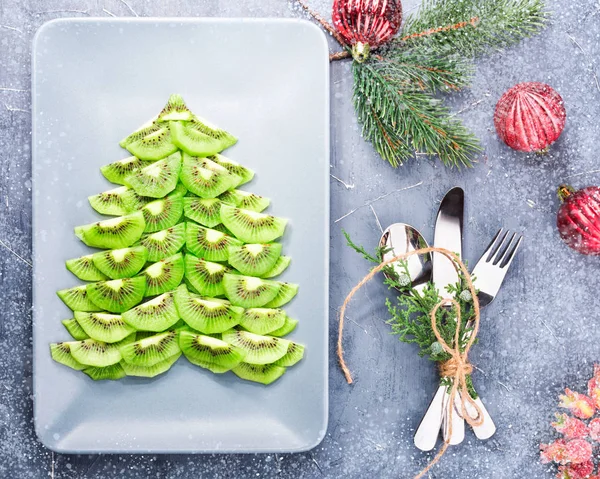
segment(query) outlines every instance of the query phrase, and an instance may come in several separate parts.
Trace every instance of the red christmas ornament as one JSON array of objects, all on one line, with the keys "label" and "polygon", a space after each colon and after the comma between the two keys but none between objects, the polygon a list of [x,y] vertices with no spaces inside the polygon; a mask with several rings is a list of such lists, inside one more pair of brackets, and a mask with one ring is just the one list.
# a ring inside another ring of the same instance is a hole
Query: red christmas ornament
[{"label": "red christmas ornament", "polygon": [[587,187],[578,191],[567,185],[561,185],[558,192],[559,197],[563,203],[558,211],[557,220],[557,226],[561,237],[567,245],[580,253],[588,255],[600,255],[600,187]]},{"label": "red christmas ornament", "polygon": [[402,8],[400,0],[334,0],[332,16],[333,24],[348,45],[352,45],[353,57],[358,61],[364,61],[368,56],[370,48],[377,47],[389,41],[399,30],[402,19]]},{"label": "red christmas ornament", "polygon": [[566,117],[566,113],[561,96],[548,85],[537,82],[527,82],[516,85],[503,94],[496,106],[494,121],[498,135],[507,145],[516,150],[529,152],[534,151],[543,151],[550,145],[557,140],[564,128]]}]

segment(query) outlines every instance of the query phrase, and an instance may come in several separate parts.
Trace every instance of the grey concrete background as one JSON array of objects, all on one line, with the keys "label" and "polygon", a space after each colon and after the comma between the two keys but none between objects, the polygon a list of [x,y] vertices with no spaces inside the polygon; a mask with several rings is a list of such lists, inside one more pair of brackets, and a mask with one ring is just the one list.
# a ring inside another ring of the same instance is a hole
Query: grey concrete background
[{"label": "grey concrete background", "polygon": [[[430,477],[497,478],[553,478],[552,469],[539,463],[538,444],[554,437],[549,426],[561,389],[567,386],[583,391],[594,362],[600,359],[596,318],[600,305],[598,294],[598,258],[579,256],[561,244],[555,229],[556,187],[565,180],[577,187],[600,183],[600,172],[596,158],[600,114],[597,52],[600,46],[600,3],[590,0],[548,0],[548,8],[555,13],[546,31],[512,49],[479,60],[472,88],[449,98],[449,104],[481,139],[485,150],[474,170],[450,171],[422,157],[395,171],[386,165],[362,139],[352,109],[350,64],[342,62],[332,66],[332,174],[346,182],[350,188],[332,178],[332,200],[330,415],[328,434],[322,444],[309,453],[295,455],[135,456],[78,456],[53,454],[38,443],[33,432],[31,374],[31,287],[30,44],[36,29],[47,20],[63,16],[300,16],[298,8],[283,0],[255,2],[208,1],[88,0],[30,1],[0,0],[0,262],[0,279],[4,300],[0,334],[0,478],[122,478],[253,477],[311,478],[413,477],[430,457],[412,446],[412,434],[435,388],[437,378],[433,365],[417,357],[415,348],[403,344],[389,334],[383,302],[390,294],[377,280],[365,288],[351,305],[345,343],[348,361],[357,381],[351,386],[345,384],[333,355],[336,326],[336,310],[349,290],[368,270],[369,265],[344,245],[342,227],[367,248],[374,248],[380,235],[377,217],[383,226],[401,220],[412,224],[431,239],[435,210],[445,191],[456,184],[464,187],[467,195],[466,259],[473,263],[500,225],[522,231],[527,238],[498,299],[484,313],[480,340],[471,357],[479,369],[475,382],[499,429],[494,439],[481,443],[469,432],[465,443],[450,450]],[[493,107],[503,91],[519,81],[545,81],[557,89],[565,100],[568,113],[567,128],[558,142],[546,156],[525,155],[506,149],[493,132]],[[329,18],[329,0],[309,0],[310,6]],[[417,0],[404,2],[405,11],[415,11]]]}]

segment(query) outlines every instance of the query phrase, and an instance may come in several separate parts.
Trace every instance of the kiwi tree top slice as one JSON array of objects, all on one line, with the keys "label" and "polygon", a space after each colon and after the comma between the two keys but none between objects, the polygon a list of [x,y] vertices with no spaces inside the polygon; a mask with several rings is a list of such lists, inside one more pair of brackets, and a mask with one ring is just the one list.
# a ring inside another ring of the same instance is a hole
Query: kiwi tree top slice
[{"label": "kiwi tree top slice", "polygon": [[92,255],[93,262],[97,269],[103,273],[107,277],[113,279],[118,279],[130,277],[138,273],[144,265],[148,257],[148,250],[142,245],[119,249],[99,252]]},{"label": "kiwi tree top slice", "polygon": [[74,340],[78,340],[76,341],[87,339],[90,337],[81,327],[75,318],[70,319],[62,320],[62,323]]},{"label": "kiwi tree top slice", "polygon": [[177,152],[164,159],[151,164],[134,172],[125,179],[126,184],[132,188],[138,195],[156,198],[162,198],[175,189],[177,185],[181,166],[181,152]]},{"label": "kiwi tree top slice", "polygon": [[264,278],[272,278],[278,276],[284,272],[289,266],[291,262],[291,257],[287,256],[280,256],[277,261],[273,268],[263,275],[261,276]]},{"label": "kiwi tree top slice", "polygon": [[222,282],[224,274],[231,270],[222,264],[202,260],[191,254],[186,254],[184,259],[185,267],[185,277],[191,283],[193,287],[199,294],[210,297],[213,297],[226,294]]},{"label": "kiwi tree top slice", "polygon": [[181,351],[151,366],[143,366],[130,364],[122,360],[120,364],[127,376],[150,377],[154,377],[168,371],[174,363],[178,360],[181,355]]},{"label": "kiwi tree top slice", "polygon": [[114,343],[120,341],[136,331],[123,320],[120,315],[103,313],[75,312],[75,319],[88,336],[94,339],[108,343]]},{"label": "kiwi tree top slice", "polygon": [[243,350],[246,354],[244,362],[251,364],[267,364],[272,363],[283,357],[287,353],[290,341],[276,337],[258,335],[247,331],[230,330],[223,333],[222,340]]},{"label": "kiwi tree top slice", "polygon": [[170,121],[169,125],[172,138],[172,142],[185,152],[191,155],[204,157],[218,153],[236,143],[237,139],[229,133],[212,125],[207,121],[196,116],[188,121]]},{"label": "kiwi tree top slice", "polygon": [[87,367],[82,371],[93,380],[117,380],[122,378],[126,376],[126,374],[120,363],[116,363],[109,366],[101,367]]},{"label": "kiwi tree top slice", "polygon": [[[240,180],[238,176],[230,174],[226,168],[209,168],[205,159],[197,158],[184,154],[182,167],[180,175],[180,179],[187,189],[198,196],[204,198],[214,198],[227,190],[236,186]],[[219,166],[215,162],[214,165]]]},{"label": "kiwi tree top slice", "polygon": [[287,221],[286,219],[280,218],[274,216],[233,207],[229,205],[223,204],[221,208],[221,219],[223,224],[240,240],[247,243],[269,243],[283,235]]},{"label": "kiwi tree top slice", "polygon": [[51,343],[50,345],[51,357],[57,362],[64,365],[76,370],[83,370],[86,366],[77,361],[71,354],[71,346],[77,342],[63,342],[61,343]]},{"label": "kiwi tree top slice", "polygon": [[184,212],[185,216],[190,219],[197,222],[206,227],[211,228],[221,223],[220,217],[221,201],[215,198],[201,198],[194,196],[187,196],[183,198]]},{"label": "kiwi tree top slice", "polygon": [[305,349],[304,345],[298,343],[290,342],[288,349],[285,355],[281,358],[273,363],[275,365],[285,367],[289,367],[294,365],[298,362],[303,358]]},{"label": "kiwi tree top slice", "polygon": [[259,308],[250,308],[245,310],[240,319],[240,326],[253,333],[263,335],[269,333],[282,327],[286,320],[286,314],[282,309]]},{"label": "kiwi tree top slice", "polygon": [[261,277],[271,270],[276,264],[281,252],[283,246],[279,243],[270,243],[266,244],[249,244],[228,246],[228,263],[244,275]]},{"label": "kiwi tree top slice", "polygon": [[259,365],[244,363],[240,363],[237,367],[233,368],[232,372],[242,379],[243,379],[268,385],[281,377],[285,373],[286,369],[283,367],[271,364]]},{"label": "kiwi tree top slice", "polygon": [[125,215],[131,212],[129,205],[130,201],[129,197],[130,187],[122,186],[88,197],[88,201],[94,210],[101,214],[108,215],[117,215],[115,216]]},{"label": "kiwi tree top slice", "polygon": [[290,302],[296,295],[298,291],[299,287],[297,284],[289,283],[285,283],[277,282],[280,286],[279,290],[275,298],[266,304],[265,306],[271,308],[278,308]]},{"label": "kiwi tree top slice", "polygon": [[144,232],[149,233],[155,232],[169,228],[177,224],[183,213],[183,198],[181,194],[177,193],[173,193],[162,199],[156,200],[145,205],[141,211],[145,221],[145,228]]},{"label": "kiwi tree top slice", "polygon": [[298,320],[290,318],[291,317],[287,316],[285,322],[282,327],[276,330],[270,332],[269,335],[274,336],[280,337],[285,336],[293,331],[296,327],[298,323]]},{"label": "kiwi tree top slice", "polygon": [[167,292],[135,307],[123,313],[122,317],[124,321],[137,330],[160,332],[174,326],[179,320],[179,315],[176,308],[174,300],[173,292]]},{"label": "kiwi tree top slice", "polygon": [[241,190],[233,189],[225,192],[220,195],[219,198],[223,203],[243,209],[257,212],[261,212],[270,205],[270,199],[259,195]]},{"label": "kiwi tree top slice", "polygon": [[146,282],[146,289],[145,296],[151,296],[158,295],[176,288],[182,281],[184,274],[184,263],[182,253],[177,254],[159,261],[149,266],[141,273]]},{"label": "kiwi tree top slice", "polygon": [[102,310],[102,308],[95,304],[91,299],[88,288],[88,285],[82,285],[71,288],[57,291],[57,294],[62,301],[73,311],[86,311],[93,312]]},{"label": "kiwi tree top slice", "polygon": [[151,161],[141,160],[133,156],[126,158],[101,167],[101,171],[105,178],[112,183],[123,185],[125,185],[125,178],[134,172],[152,163]]},{"label": "kiwi tree top slice", "polygon": [[182,351],[188,360],[192,363],[211,370],[217,373],[222,373],[238,365],[245,358],[245,353],[240,349],[226,342],[216,338],[185,331],[179,332],[179,344]]},{"label": "kiwi tree top slice", "polygon": [[176,152],[179,148],[172,142],[171,131],[166,125],[154,123],[149,126],[137,131],[122,141],[122,146],[126,148],[130,153],[138,158],[145,160],[160,160]]},{"label": "kiwi tree top slice", "polygon": [[92,283],[87,286],[89,296],[93,302],[108,312],[120,313],[125,311],[140,303],[144,296],[146,288],[146,279],[142,276],[119,279],[114,280]]},{"label": "kiwi tree top slice", "polygon": [[143,235],[139,243],[148,249],[148,261],[156,262],[167,257],[172,256],[181,250],[185,243],[185,234],[186,224],[182,222],[171,227],[154,233]]},{"label": "kiwi tree top slice", "polygon": [[228,248],[235,245],[241,245],[241,242],[235,238],[219,231],[207,228],[188,222],[186,226],[186,246],[188,250],[198,257],[202,258],[209,261],[226,261],[229,255]]},{"label": "kiwi tree top slice", "polygon": [[178,331],[170,330],[163,333],[158,334],[127,344],[120,348],[121,355],[124,361],[132,365],[149,367],[167,359],[180,352],[178,341]]},{"label": "kiwi tree top slice", "polygon": [[231,173],[237,175],[241,179],[239,184],[243,184],[248,182],[252,180],[255,173],[250,169],[244,166],[239,163],[224,156],[219,154],[212,155],[208,158],[213,161],[227,169]]},{"label": "kiwi tree top slice", "polygon": [[121,343],[107,343],[95,340],[90,338],[82,341],[69,343],[72,356],[76,360],[82,364],[90,366],[104,367],[117,363],[122,359],[119,350]]},{"label": "kiwi tree top slice", "polygon": [[276,297],[281,284],[274,281],[260,279],[255,277],[232,274],[225,274],[223,280],[223,285],[225,289],[225,294],[232,304],[246,308],[259,308],[266,305]]},{"label": "kiwi tree top slice", "polygon": [[88,255],[72,259],[66,261],[66,268],[81,280],[88,281],[99,281],[108,279],[108,277],[101,272],[93,263],[93,255]]},{"label": "kiwi tree top slice", "polygon": [[143,212],[136,212],[125,216],[117,217],[87,225],[79,226],[75,227],[75,234],[79,238],[87,245],[92,247],[110,249],[118,249],[127,247],[138,241],[144,231],[146,225]]},{"label": "kiwi tree top slice", "polygon": [[168,102],[158,116],[156,122],[163,122],[180,120],[187,121],[191,120],[193,116],[192,112],[187,107],[182,97],[178,94],[172,94],[169,98]]}]

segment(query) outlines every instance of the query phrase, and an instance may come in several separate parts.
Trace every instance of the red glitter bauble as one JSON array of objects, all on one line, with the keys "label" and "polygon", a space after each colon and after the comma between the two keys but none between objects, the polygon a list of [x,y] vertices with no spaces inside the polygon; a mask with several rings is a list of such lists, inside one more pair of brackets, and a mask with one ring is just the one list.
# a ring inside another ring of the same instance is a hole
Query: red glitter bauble
[{"label": "red glitter bauble", "polygon": [[496,106],[494,121],[497,132],[500,137],[507,145],[516,150],[529,152],[534,151],[541,152],[558,139],[564,128],[566,119],[566,113],[561,96],[551,86],[538,82],[527,82],[516,85],[503,94]]},{"label": "red glitter bauble", "polygon": [[557,219],[557,226],[562,239],[567,245],[580,253],[588,255],[600,255],[600,187],[591,186],[575,191],[570,186],[562,185],[559,189],[559,197],[563,202],[558,212]]}]

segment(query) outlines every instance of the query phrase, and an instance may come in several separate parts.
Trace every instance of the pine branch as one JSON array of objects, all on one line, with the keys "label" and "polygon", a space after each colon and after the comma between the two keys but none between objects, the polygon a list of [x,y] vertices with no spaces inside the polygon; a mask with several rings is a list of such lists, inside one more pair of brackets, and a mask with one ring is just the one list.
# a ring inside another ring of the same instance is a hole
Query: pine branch
[{"label": "pine branch", "polygon": [[471,56],[483,54],[495,49],[505,48],[515,44],[524,38],[532,36],[545,26],[548,16],[543,0],[425,0],[418,12],[407,19],[402,30],[402,39],[396,41],[412,47],[424,47],[431,51],[444,54]]}]

